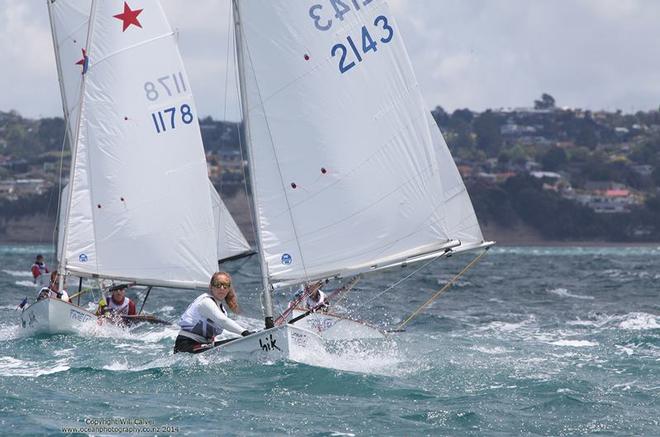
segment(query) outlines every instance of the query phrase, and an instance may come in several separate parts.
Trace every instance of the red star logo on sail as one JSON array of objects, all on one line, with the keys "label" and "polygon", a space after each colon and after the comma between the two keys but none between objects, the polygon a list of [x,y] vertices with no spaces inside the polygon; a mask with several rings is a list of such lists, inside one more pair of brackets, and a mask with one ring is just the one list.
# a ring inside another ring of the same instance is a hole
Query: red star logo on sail
[{"label": "red star logo on sail", "polygon": [[89,58],[88,57],[85,49],[82,49],[82,53],[83,57],[77,63],[76,61],[76,65],[81,65],[82,67],[82,74],[85,74],[87,71]]},{"label": "red star logo on sail", "polygon": [[124,9],[123,13],[115,15],[113,17],[123,21],[123,26],[122,32],[125,32],[130,25],[134,25],[138,27],[142,28],[141,24],[137,18],[139,14],[144,10],[142,9],[131,10],[130,6],[124,1]]}]

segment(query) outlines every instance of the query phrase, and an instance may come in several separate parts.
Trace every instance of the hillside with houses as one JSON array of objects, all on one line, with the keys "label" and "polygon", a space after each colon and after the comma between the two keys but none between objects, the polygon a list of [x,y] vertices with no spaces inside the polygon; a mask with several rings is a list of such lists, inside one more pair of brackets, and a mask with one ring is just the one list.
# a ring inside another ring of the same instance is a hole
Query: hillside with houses
[{"label": "hillside with houses", "polygon": [[[445,137],[468,188],[487,238],[516,243],[551,241],[635,242],[660,241],[660,112],[654,111],[625,114],[621,112],[591,111],[560,107],[552,96],[544,94],[528,108],[496,109],[478,112],[463,108],[448,114],[441,106],[431,112]],[[28,119],[13,111],[0,113],[0,239],[7,241],[48,241],[57,215],[57,194],[68,180],[70,154],[64,136],[64,121],[60,118]],[[206,118],[200,121],[210,177],[247,235],[252,235],[246,196],[245,163],[240,145],[240,124]]]}]

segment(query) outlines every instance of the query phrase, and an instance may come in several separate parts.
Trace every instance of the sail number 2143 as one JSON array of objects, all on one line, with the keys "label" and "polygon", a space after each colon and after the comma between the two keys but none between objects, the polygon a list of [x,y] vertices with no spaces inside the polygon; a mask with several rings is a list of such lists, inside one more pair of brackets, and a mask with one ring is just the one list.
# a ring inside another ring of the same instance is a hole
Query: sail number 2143
[{"label": "sail number 2143", "polygon": [[[379,42],[385,44],[389,43],[393,38],[394,34],[394,30],[389,23],[387,17],[382,15],[375,18],[373,25],[380,30],[378,41],[374,38],[366,26],[362,26],[361,35],[357,41],[350,35],[346,38],[347,45],[342,42],[334,45],[331,50],[331,57],[339,57],[339,70],[342,75],[357,65],[356,62],[362,62],[365,55],[372,51],[377,52]],[[353,57],[350,57],[348,47],[351,50]]]}]

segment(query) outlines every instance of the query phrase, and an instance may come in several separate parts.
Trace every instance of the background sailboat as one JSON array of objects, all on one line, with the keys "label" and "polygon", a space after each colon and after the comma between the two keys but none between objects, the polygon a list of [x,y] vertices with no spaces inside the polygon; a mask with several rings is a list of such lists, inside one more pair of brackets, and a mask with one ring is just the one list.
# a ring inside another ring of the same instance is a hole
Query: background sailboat
[{"label": "background sailboat", "polygon": [[[89,24],[89,18],[92,5],[92,0],[47,0],[53,40],[60,83],[63,108],[67,129],[67,138],[75,139],[78,126],[78,111],[80,104],[80,93],[83,74],[88,69],[88,60],[86,47]],[[217,232],[217,249],[219,262],[246,254],[251,252],[251,248],[229,212],[216,189],[209,181],[209,186]],[[61,216],[58,222],[65,223],[63,215],[66,210],[68,187],[64,187],[61,203]],[[63,248],[63,232],[59,232],[58,250]],[[59,251],[57,259],[61,259]]]},{"label": "background sailboat", "polygon": [[266,326],[272,326],[271,289],[329,278],[344,277],[490,246],[483,237],[470,200],[444,139],[426,107],[392,12],[385,1],[343,1],[294,3],[283,0],[233,0],[242,100],[251,171],[254,207],[263,278]]},{"label": "background sailboat", "polygon": [[[219,259],[234,257],[250,248],[209,181],[195,106],[187,76],[177,48],[176,39],[158,1],[140,1],[138,6],[119,1],[48,1],[69,137],[73,138],[71,176],[62,204],[58,253],[60,271],[82,277],[128,281],[150,286],[205,289]],[[54,306],[65,312],[77,310],[48,299],[28,307],[21,316],[33,328],[40,325],[47,331],[57,331],[68,317],[52,316]]]}]

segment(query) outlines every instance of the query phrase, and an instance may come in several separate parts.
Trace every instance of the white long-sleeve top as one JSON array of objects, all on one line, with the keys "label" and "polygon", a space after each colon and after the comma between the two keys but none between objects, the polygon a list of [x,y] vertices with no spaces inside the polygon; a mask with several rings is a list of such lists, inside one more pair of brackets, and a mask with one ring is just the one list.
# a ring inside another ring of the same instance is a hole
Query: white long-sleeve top
[{"label": "white long-sleeve top", "polygon": [[227,312],[221,302],[216,301],[214,297],[208,293],[204,293],[196,298],[189,306],[180,318],[179,324],[181,328],[179,335],[185,336],[201,343],[208,343],[213,341],[214,337],[220,334],[225,329],[236,334],[240,334],[247,329],[228,317]]}]

